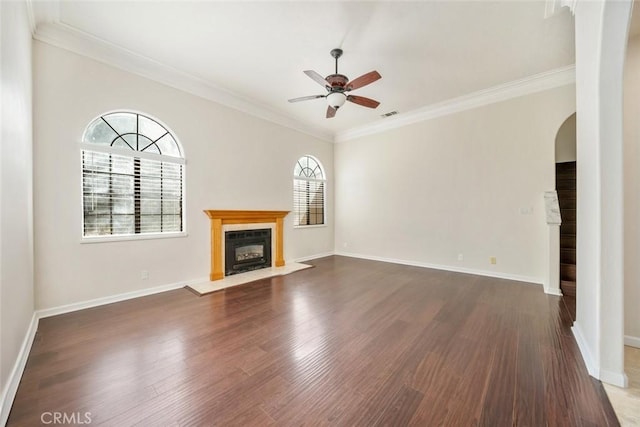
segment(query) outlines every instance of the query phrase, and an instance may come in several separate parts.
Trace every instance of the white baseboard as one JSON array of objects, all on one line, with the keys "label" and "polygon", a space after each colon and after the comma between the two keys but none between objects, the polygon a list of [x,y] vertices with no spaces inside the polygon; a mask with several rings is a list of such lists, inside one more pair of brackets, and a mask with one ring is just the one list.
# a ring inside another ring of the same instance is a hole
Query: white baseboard
[{"label": "white baseboard", "polygon": [[624,388],[628,388],[628,377],[624,372],[620,373],[616,372],[612,372],[601,368],[600,373],[600,381],[619,387]]},{"label": "white baseboard", "polygon": [[627,346],[635,347],[636,348],[640,348],[640,337],[625,335],[624,340],[624,344]]},{"label": "white baseboard", "polygon": [[545,289],[545,293],[551,295],[559,296],[563,296],[563,294],[560,288],[547,288],[549,289]]},{"label": "white baseboard", "polygon": [[2,391],[2,395],[0,403],[0,425],[3,426],[7,423],[12,405],[16,395],[31,349],[37,331],[39,319],[37,313],[34,312],[32,319],[22,344],[15,363],[9,376],[5,387]]},{"label": "white baseboard", "polygon": [[572,332],[580,350],[583,359],[587,368],[589,374],[596,379],[600,379],[600,370],[598,366],[593,358],[583,334],[580,326],[577,320],[572,327]]},{"label": "white baseboard", "polygon": [[22,345],[15,364],[8,379],[6,388],[2,391],[0,411],[0,426],[4,426],[7,422],[12,405],[27,362],[28,357],[33,343],[40,319],[57,315],[131,299],[159,293],[181,288],[191,284],[209,280],[208,278],[200,279],[181,282],[150,288],[90,300],[41,310],[36,310],[33,315],[32,320]]},{"label": "white baseboard", "polygon": [[65,305],[51,308],[38,310],[37,313],[39,318],[44,318],[80,310],[122,301],[140,297],[159,293],[182,288],[191,284],[197,283],[210,280],[207,278],[201,278],[201,279],[186,281],[150,288],[99,298]]},{"label": "white baseboard", "polygon": [[420,262],[374,256],[338,251],[334,253],[336,255],[376,261],[427,268],[476,275],[497,278],[543,285],[542,279],[529,276],[525,276],[499,272],[480,270],[461,267]]},{"label": "white baseboard", "polygon": [[295,259],[294,261],[297,262],[303,262],[326,257],[334,255],[333,251],[329,252],[327,252],[303,257]]}]

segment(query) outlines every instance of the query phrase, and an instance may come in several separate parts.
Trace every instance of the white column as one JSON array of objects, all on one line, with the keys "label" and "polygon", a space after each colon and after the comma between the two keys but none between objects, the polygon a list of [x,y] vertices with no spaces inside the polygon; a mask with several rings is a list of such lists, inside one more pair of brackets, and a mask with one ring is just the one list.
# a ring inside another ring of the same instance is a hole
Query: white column
[{"label": "white column", "polygon": [[623,69],[632,1],[588,1],[580,0],[575,7],[576,42],[577,166],[577,315],[574,332],[590,374],[604,381],[621,386],[627,386],[624,373],[623,322],[623,225],[622,112]]},{"label": "white column", "polygon": [[562,296],[562,292],[560,288],[560,224],[548,224],[549,236],[549,268],[547,282],[545,285],[545,293],[553,295]]},{"label": "white column", "polygon": [[547,279],[545,285],[545,293],[555,295],[562,296],[560,285],[560,236],[561,214],[558,199],[557,192],[553,190],[545,192],[544,196],[546,215],[546,221],[548,225],[549,235],[549,264]]}]

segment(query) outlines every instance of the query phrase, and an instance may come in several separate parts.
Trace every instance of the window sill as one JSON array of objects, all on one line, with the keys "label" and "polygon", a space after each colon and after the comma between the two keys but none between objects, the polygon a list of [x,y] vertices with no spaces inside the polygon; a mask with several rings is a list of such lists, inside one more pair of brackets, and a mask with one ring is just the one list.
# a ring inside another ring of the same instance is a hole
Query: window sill
[{"label": "window sill", "polygon": [[87,237],[82,237],[80,244],[91,243],[103,243],[110,242],[127,241],[150,240],[161,239],[176,238],[187,237],[189,233],[185,232],[178,232],[174,233],[161,233],[134,235],[109,236]]},{"label": "window sill", "polygon": [[319,228],[326,227],[329,225],[325,224],[320,224],[316,225],[303,225],[293,226],[294,229],[300,229],[315,228]]}]

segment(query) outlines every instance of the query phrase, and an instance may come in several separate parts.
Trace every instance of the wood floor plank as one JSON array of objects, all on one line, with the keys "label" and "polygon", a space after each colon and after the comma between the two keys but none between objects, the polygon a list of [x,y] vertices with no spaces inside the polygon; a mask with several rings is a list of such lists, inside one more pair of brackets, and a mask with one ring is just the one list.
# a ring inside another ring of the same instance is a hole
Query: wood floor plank
[{"label": "wood floor plank", "polygon": [[373,425],[378,426],[400,426],[407,425],[412,418],[416,410],[419,406],[424,396],[423,393],[406,386],[403,386],[396,394],[390,405],[385,408],[380,417]]},{"label": "wood floor plank", "polygon": [[539,343],[536,339],[535,326],[535,317],[519,312],[515,379],[514,407],[513,416],[515,425],[528,426],[538,426],[547,424],[547,419],[544,407],[544,372],[542,364],[542,354]]},{"label": "wood floor plank", "polygon": [[288,425],[495,426],[508,425],[531,426],[619,426],[601,384],[588,375],[571,331],[571,313],[561,298],[545,295],[540,286],[493,278],[334,256],[312,261],[315,268],[280,277],[258,281],[201,297],[186,290],[176,290],[54,317],[42,319],[9,418],[8,426],[38,426],[43,411],[90,412],[94,425],[114,426],[205,425],[243,426]]}]

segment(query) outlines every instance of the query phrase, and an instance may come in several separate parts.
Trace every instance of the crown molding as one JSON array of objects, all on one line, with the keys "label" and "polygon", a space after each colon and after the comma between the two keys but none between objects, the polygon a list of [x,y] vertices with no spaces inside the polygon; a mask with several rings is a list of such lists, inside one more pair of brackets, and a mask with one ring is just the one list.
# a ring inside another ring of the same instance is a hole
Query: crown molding
[{"label": "crown molding", "polygon": [[[303,124],[297,120],[254,101],[212,84],[199,77],[194,76],[145,56],[141,55],[59,22],[50,22],[44,25],[37,25],[34,36],[36,40],[76,53],[121,69],[214,102],[273,123],[298,131],[328,142],[333,142],[333,133]],[[39,23],[38,15],[34,13],[35,20]]]},{"label": "crown molding", "polygon": [[25,4],[27,12],[28,22],[29,20],[29,25],[32,36],[34,36],[36,31],[37,24],[36,23],[35,15],[32,0],[25,0]]},{"label": "crown molding", "polygon": [[427,106],[388,118],[370,125],[362,126],[337,133],[334,140],[336,143],[351,140],[435,118],[476,108],[530,94],[575,83],[575,64],[510,82]]},{"label": "crown molding", "polygon": [[578,0],[546,0],[545,7],[545,19],[549,18],[559,12],[563,7],[567,7],[572,15],[575,15],[575,8]]},{"label": "crown molding", "polygon": [[45,1],[41,0],[25,0],[30,25],[32,34],[35,37],[39,25],[52,23],[56,23],[60,21],[60,0],[49,0]]},{"label": "crown molding", "polygon": [[[575,65],[553,70],[503,84],[403,113],[397,116],[335,133],[316,127],[307,125],[289,116],[257,102],[215,85],[207,81],[155,60],[76,29],[59,21],[60,12],[58,0],[50,1],[26,0],[27,8],[34,39],[90,58],[214,102],[273,123],[295,130],[328,142],[342,142],[378,133],[423,121],[558,87],[575,83]],[[574,0],[559,0],[563,3],[572,3]]]}]

